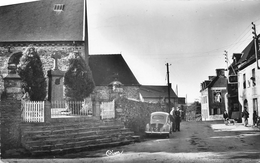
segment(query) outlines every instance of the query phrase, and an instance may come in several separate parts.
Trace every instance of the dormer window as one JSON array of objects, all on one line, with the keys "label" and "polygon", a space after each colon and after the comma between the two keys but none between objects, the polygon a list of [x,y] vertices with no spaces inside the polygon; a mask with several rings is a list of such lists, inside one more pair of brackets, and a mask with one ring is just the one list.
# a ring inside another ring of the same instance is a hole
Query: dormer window
[{"label": "dormer window", "polygon": [[56,11],[64,11],[65,5],[63,4],[55,4],[53,10]]}]

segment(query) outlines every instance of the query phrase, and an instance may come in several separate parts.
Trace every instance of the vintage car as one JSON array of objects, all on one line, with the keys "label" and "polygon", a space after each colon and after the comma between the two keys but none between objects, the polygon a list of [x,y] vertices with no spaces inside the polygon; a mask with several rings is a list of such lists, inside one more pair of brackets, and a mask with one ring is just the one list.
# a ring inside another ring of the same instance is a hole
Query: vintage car
[{"label": "vintage car", "polygon": [[169,137],[172,132],[172,123],[170,117],[171,115],[169,113],[165,112],[153,112],[152,114],[151,112],[150,122],[146,126],[145,132],[147,136],[154,135],[160,135],[164,136]]}]

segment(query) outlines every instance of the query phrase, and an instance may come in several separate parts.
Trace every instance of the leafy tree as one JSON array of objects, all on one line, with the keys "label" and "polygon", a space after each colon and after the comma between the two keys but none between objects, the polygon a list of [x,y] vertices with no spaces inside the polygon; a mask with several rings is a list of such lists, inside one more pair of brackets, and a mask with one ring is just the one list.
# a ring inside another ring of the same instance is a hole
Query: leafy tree
[{"label": "leafy tree", "polygon": [[46,89],[47,85],[44,75],[43,69],[42,67],[42,63],[39,56],[36,51],[34,47],[30,46],[24,51],[22,58],[21,56],[20,61],[20,63],[19,63],[17,71],[21,78],[23,85],[22,83],[22,88],[24,88],[25,92],[29,92],[30,100],[33,101],[42,101],[45,99],[47,91]]},{"label": "leafy tree", "polygon": [[94,79],[93,81],[92,73],[89,67],[86,63],[84,59],[79,55],[76,55],[75,58],[71,58],[69,61],[69,68],[65,74],[64,80],[65,90],[65,94],[68,100],[81,101],[85,98],[89,96],[92,92],[95,86]]}]

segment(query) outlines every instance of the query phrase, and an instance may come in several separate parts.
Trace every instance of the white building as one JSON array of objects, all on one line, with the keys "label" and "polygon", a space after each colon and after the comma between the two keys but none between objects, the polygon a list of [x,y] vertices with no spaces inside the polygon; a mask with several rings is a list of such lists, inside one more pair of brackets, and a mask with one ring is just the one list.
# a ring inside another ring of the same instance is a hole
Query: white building
[{"label": "white building", "polygon": [[[239,102],[242,107],[243,112],[245,107],[249,108],[247,109],[249,113],[249,125],[253,125],[253,112],[255,109],[259,117],[260,113],[259,115],[260,102],[259,104],[260,98],[260,69],[259,65],[256,61],[260,62],[257,58],[255,52],[255,46],[254,41],[251,41],[249,45],[244,49],[243,54],[241,58],[238,62],[239,63],[238,68],[238,94]],[[259,59],[259,54],[258,57]]]}]

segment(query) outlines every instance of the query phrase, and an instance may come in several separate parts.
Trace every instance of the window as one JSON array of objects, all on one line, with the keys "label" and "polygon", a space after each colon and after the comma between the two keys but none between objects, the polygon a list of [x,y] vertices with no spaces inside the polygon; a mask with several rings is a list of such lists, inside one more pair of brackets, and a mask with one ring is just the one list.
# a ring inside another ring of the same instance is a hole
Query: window
[{"label": "window", "polygon": [[243,87],[245,90],[246,86],[246,74],[243,74]]},{"label": "window", "polygon": [[63,11],[65,6],[64,4],[55,4],[54,7],[54,9],[52,10],[57,11]]},{"label": "window", "polygon": [[237,83],[238,82],[237,77],[237,75],[229,75],[228,79],[229,83]]},{"label": "window", "polygon": [[207,103],[207,96],[202,96],[201,104],[202,103],[203,104]]},{"label": "window", "polygon": [[252,69],[252,77],[250,78],[252,81],[252,86],[254,87],[256,85],[255,78],[255,69],[256,68]]},{"label": "window", "polygon": [[209,115],[218,115],[222,114],[221,111],[221,109],[219,108],[212,108],[211,110],[211,114]]}]

